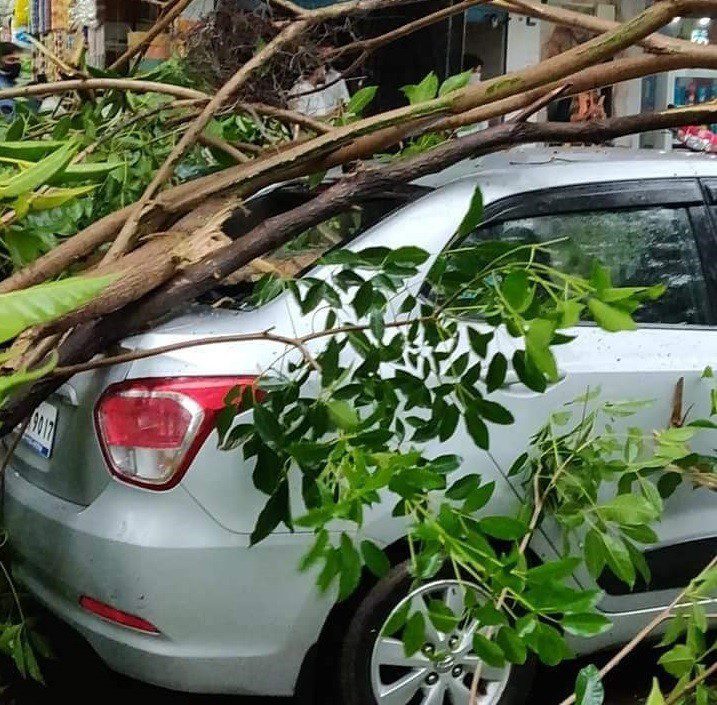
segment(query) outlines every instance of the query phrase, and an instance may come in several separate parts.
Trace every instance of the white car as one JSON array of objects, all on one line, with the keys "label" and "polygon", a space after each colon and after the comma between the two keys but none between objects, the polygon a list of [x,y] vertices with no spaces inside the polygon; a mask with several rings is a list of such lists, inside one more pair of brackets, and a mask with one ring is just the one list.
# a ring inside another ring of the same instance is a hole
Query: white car
[{"label": "white car", "polygon": [[[366,515],[365,535],[384,547],[397,569],[376,583],[367,576],[354,599],[339,605],[315,587],[315,573],[298,571],[298,561],[312,542],[312,533],[279,529],[256,547],[249,548],[249,535],[267,498],[252,485],[252,467],[240,453],[217,450],[214,422],[226,390],[257,374],[286,350],[276,343],[256,342],[190,348],[74,377],[38,408],[6,474],[5,520],[16,553],[15,574],[43,604],[82,634],[110,667],[141,680],[183,691],[287,696],[316,688],[327,701],[356,705],[467,705],[469,679],[479,660],[467,647],[456,647],[448,660],[434,663],[429,642],[417,656],[405,658],[398,642],[378,635],[390,612],[406,598],[404,527],[384,505]],[[468,238],[530,237],[539,242],[567,236],[569,245],[555,255],[560,267],[579,270],[595,256],[611,268],[615,286],[664,282],[669,291],[641,311],[637,332],[608,333],[592,325],[577,326],[575,342],[555,348],[561,379],[538,395],[510,376],[494,398],[513,412],[515,425],[492,428],[491,447],[497,467],[460,430],[446,445],[435,441],[429,451],[455,452],[497,485],[490,511],[508,512],[520,502],[521,490],[504,473],[552,411],[599,384],[605,399],[654,399],[630,423],[646,428],[664,427],[670,417],[674,384],[683,376],[685,401],[697,401],[699,415],[710,394],[701,373],[717,356],[717,160],[621,150],[542,150],[515,151],[477,164],[466,162],[440,175],[377,197],[307,236],[320,244],[342,240],[347,248],[417,244],[435,256],[448,247],[478,184],[486,205],[484,225]],[[573,645],[582,654],[625,641],[715,554],[717,539],[715,494],[684,486],[667,502],[658,542],[645,553],[654,581],[629,593],[617,580],[600,580],[605,596],[600,607],[615,623],[606,634]],[[150,331],[124,342],[124,348],[140,349],[203,337],[273,329],[290,335],[313,327],[287,293],[255,309],[246,304],[248,285],[228,286]],[[517,705],[525,700],[530,686],[531,665],[483,669],[479,701],[484,705]],[[256,197],[251,218],[238,214],[227,226],[233,232],[307,197],[303,190],[288,186]],[[553,558],[559,550],[558,532],[547,524],[530,546],[536,555]],[[456,584],[438,580],[421,588],[420,597],[439,594],[450,602]],[[510,360],[514,338],[497,335],[494,342]],[[432,258],[410,285],[418,293]],[[326,266],[311,269],[312,276],[327,276]],[[706,433],[698,450],[712,450]],[[574,579],[584,586],[590,579],[580,572]]]}]

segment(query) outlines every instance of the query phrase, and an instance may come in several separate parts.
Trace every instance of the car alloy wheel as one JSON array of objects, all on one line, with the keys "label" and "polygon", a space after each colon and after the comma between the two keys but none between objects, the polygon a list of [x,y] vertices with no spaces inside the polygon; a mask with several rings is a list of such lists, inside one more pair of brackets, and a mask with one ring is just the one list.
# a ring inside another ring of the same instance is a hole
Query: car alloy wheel
[{"label": "car alloy wheel", "polygon": [[[511,668],[507,664],[503,667],[493,667],[481,661],[472,649],[473,636],[478,626],[476,620],[463,618],[451,632],[444,633],[435,628],[428,616],[429,600],[441,600],[456,616],[464,614],[467,593],[472,593],[471,601],[476,605],[485,600],[485,596],[477,586],[456,580],[440,580],[420,586],[399,602],[386,619],[373,648],[370,666],[372,692],[378,705],[468,705],[470,698],[470,687],[474,672],[480,665],[480,677],[477,702],[481,705],[495,705],[500,700],[509,679]],[[385,636],[383,632],[391,617],[405,607],[410,602],[409,615],[419,610],[424,616],[426,641],[418,652],[410,656],[405,655],[402,640],[396,636]]]}]

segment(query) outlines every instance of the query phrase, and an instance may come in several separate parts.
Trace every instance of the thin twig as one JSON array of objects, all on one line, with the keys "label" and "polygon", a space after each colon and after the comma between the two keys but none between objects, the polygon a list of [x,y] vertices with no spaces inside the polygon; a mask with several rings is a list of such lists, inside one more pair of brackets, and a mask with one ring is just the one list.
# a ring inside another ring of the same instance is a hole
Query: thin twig
[{"label": "thin twig", "polygon": [[665,699],[664,705],[674,705],[683,695],[691,690],[705,680],[711,675],[717,671],[717,662],[714,662],[700,674],[684,685],[676,689],[675,692]]},{"label": "thin twig", "polygon": [[[680,604],[690,586],[686,586],[664,610],[659,613],[610,659],[600,670],[600,677],[602,678],[614,668],[657,628],[664,621],[669,618],[674,608]],[[577,699],[574,693],[563,700],[559,705],[573,705]],[[715,556],[701,572],[708,571],[717,564],[717,556]]]},{"label": "thin twig", "polygon": [[319,134],[325,134],[333,130],[332,126],[299,112],[281,108],[262,103],[249,103],[239,102],[236,107],[239,110],[275,118],[281,122],[296,124]]}]

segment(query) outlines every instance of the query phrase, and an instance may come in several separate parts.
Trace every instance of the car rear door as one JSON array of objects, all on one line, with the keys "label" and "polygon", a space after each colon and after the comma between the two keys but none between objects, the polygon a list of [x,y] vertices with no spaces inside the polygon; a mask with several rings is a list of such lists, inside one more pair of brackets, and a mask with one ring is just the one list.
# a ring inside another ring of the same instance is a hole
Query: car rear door
[{"label": "car rear door", "polygon": [[[587,323],[569,331],[577,339],[555,349],[561,378],[543,394],[534,393],[513,376],[495,398],[513,411],[517,425],[506,430],[495,427],[491,437],[491,457],[504,471],[524,448],[533,432],[545,423],[549,414],[592,389],[600,388],[602,400],[651,400],[625,424],[648,430],[666,427],[671,417],[675,385],[684,378],[684,409],[691,407],[693,417],[709,413],[709,390],[714,380],[703,378],[705,368],[717,364],[717,334],[715,311],[714,231],[697,179],[661,179],[630,182],[599,183],[527,193],[495,203],[486,210],[486,222],[467,239],[508,239],[537,242],[563,239],[552,248],[552,265],[565,271],[588,275],[594,258],[611,268],[614,286],[633,286],[666,283],[667,294],[638,313],[638,331],[610,333]],[[646,552],[654,576],[650,585],[636,588],[641,594],[628,594],[628,589],[616,580],[606,580],[603,608],[612,613],[660,605],[714,555],[717,544],[717,517],[714,494],[704,489],[695,490],[685,484],[668,500],[664,517],[657,529],[660,541]],[[711,453],[714,445],[713,431],[702,435],[695,449]],[[519,342],[507,336],[500,337],[500,345],[509,360]],[[562,543],[556,526],[545,528],[556,550]]]}]

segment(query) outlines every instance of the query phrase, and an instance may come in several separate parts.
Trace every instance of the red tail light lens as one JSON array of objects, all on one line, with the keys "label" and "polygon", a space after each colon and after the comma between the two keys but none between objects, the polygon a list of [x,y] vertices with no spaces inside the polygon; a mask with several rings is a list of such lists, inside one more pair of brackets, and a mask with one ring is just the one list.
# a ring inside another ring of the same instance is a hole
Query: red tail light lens
[{"label": "red tail light lens", "polygon": [[204,442],[214,428],[217,414],[224,406],[224,398],[232,388],[252,386],[254,377],[193,377],[189,378],[158,378],[133,380],[110,386],[99,400],[95,412],[96,429],[105,459],[112,474],[126,482],[146,488],[162,490],[174,487],[181,479]]},{"label": "red tail light lens", "polygon": [[140,617],[122,611],[85,595],[80,597],[79,603],[84,609],[96,615],[113,622],[122,626],[128,627],[152,634],[159,634],[160,632],[154,625]]}]

